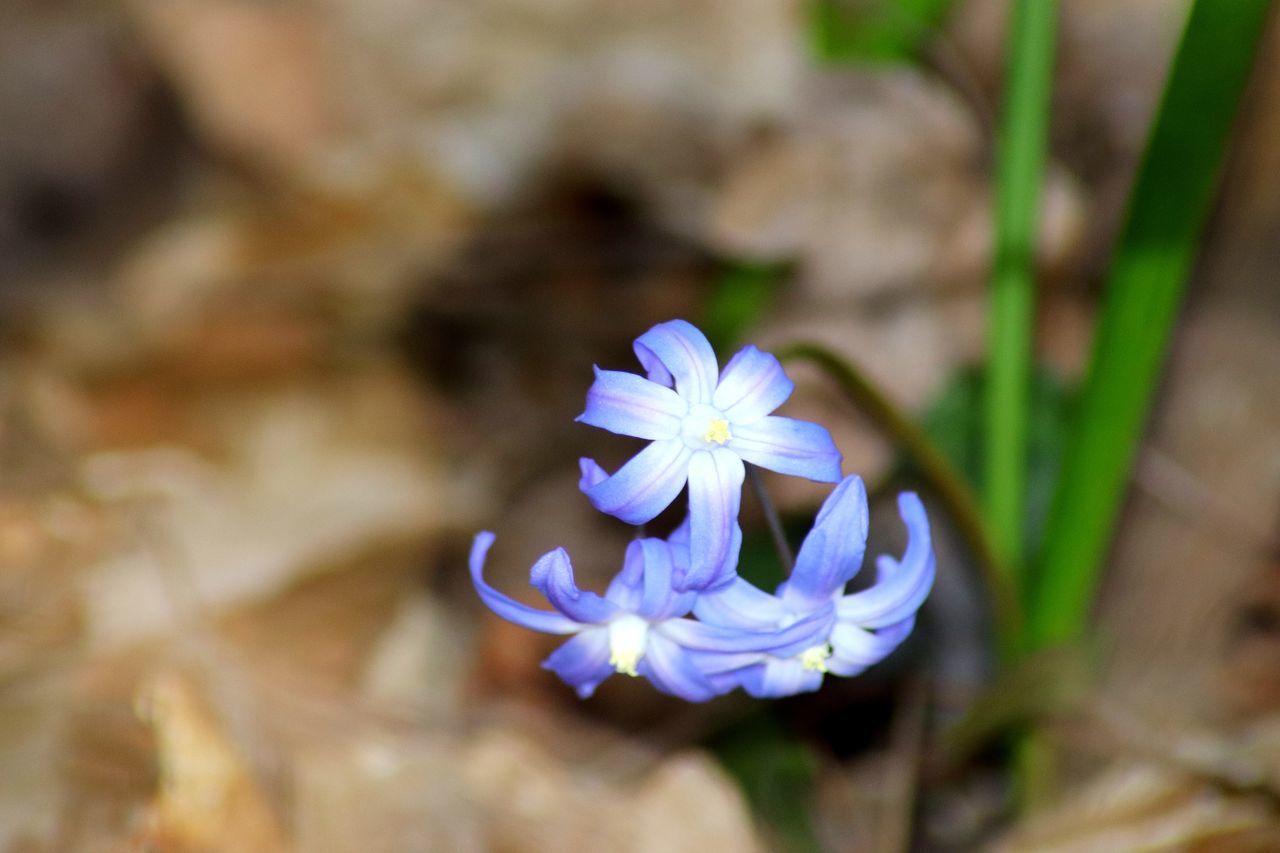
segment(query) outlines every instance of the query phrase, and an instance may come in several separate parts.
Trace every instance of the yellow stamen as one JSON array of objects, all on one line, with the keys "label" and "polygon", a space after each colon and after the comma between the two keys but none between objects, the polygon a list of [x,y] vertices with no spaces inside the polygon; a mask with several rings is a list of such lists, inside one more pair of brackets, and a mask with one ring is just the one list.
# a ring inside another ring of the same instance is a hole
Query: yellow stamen
[{"label": "yellow stamen", "polygon": [[636,668],[638,661],[638,657],[632,654],[624,654],[617,651],[612,651],[609,662],[618,673],[634,677],[638,677],[638,672]]},{"label": "yellow stamen", "polygon": [[710,421],[707,429],[702,439],[707,442],[723,445],[732,437],[729,429],[729,425],[726,420],[717,418]]},{"label": "yellow stamen", "polygon": [[833,654],[830,644],[823,644],[808,648],[801,653],[800,658],[804,669],[810,671],[817,671],[825,674],[828,670],[826,661]]}]

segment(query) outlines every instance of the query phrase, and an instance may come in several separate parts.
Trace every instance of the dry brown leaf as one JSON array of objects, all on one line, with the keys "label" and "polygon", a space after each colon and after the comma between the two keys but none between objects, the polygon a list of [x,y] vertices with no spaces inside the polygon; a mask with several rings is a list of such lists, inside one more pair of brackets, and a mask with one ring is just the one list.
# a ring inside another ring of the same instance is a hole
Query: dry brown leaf
[{"label": "dry brown leaf", "polygon": [[202,702],[193,684],[173,671],[155,676],[138,694],[139,709],[152,726],[156,738],[160,786],[150,808],[139,844],[154,845],[157,849],[201,853],[208,851],[258,851],[272,853],[289,849],[283,831],[262,790],[240,754]]},{"label": "dry brown leaf", "polygon": [[[942,82],[913,70],[842,72],[812,79],[796,122],[736,160],[720,191],[705,240],[726,254],[762,260],[797,260],[799,289],[810,299],[848,302],[856,297],[907,289],[940,290],[977,286],[988,268],[993,236],[984,137],[973,111]],[[1048,269],[1069,267],[1079,252],[1085,204],[1073,180],[1057,167],[1048,174],[1039,239],[1039,262]]]},{"label": "dry brown leaf", "polygon": [[127,5],[150,50],[176,85],[198,125],[215,144],[284,172],[294,171],[319,154],[318,147],[336,129],[341,117],[332,96],[333,81],[327,77],[326,41],[320,18],[295,5],[254,3],[237,0],[135,0]]},{"label": "dry brown leaf", "polygon": [[94,455],[84,464],[86,487],[134,523],[135,533],[89,573],[87,600],[91,637],[103,644],[117,644],[171,629],[182,620],[177,603],[212,609],[266,599],[310,571],[386,545],[419,542],[462,519],[471,501],[464,489],[449,485],[441,461],[423,448],[430,417],[404,376],[395,371],[372,371],[319,387],[282,386],[269,392],[196,397],[186,417],[198,424],[211,453],[201,454],[180,446],[152,446],[142,450]]},{"label": "dry brown leaf", "polygon": [[[1280,843],[1280,824],[1264,800],[1233,796],[1177,770],[1144,764],[1115,767],[1067,798],[1061,805],[1034,817],[992,849],[1006,853],[1110,853],[1116,851],[1275,849]],[[1265,838],[1270,847],[1231,847],[1239,839]]]}]

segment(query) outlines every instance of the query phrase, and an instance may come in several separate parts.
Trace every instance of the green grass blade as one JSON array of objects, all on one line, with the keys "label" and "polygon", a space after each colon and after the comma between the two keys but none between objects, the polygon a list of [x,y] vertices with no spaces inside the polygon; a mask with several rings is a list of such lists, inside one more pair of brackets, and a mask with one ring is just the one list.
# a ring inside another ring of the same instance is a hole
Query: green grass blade
[{"label": "green grass blade", "polygon": [[[1026,430],[1027,447],[1022,539],[1029,553],[1035,553],[1042,538],[1050,506],[1061,470],[1062,459],[1074,413],[1075,395],[1047,366],[1038,363],[1033,369],[1030,386],[1029,418]],[[946,457],[976,493],[981,483],[985,437],[984,408],[987,397],[985,384],[987,377],[985,369],[967,367],[951,375],[922,413],[920,424],[937,449]]]},{"label": "green grass blade", "polygon": [[1022,556],[1027,441],[1034,319],[1034,255],[1041,185],[1047,142],[1053,64],[1056,0],[1014,0],[1009,43],[1006,92],[997,150],[996,239],[989,303],[988,364],[983,490],[987,521],[1004,563],[1016,572]]},{"label": "green grass blade", "polygon": [[1236,110],[1270,6],[1269,0],[1194,0],[1130,200],[1127,222],[1114,256],[1087,379],[1046,532],[1030,617],[1033,645],[1042,646],[1071,641],[1084,631],[1101,566],[1113,535],[1136,448],[1141,437],[1184,288],[1214,193]]}]

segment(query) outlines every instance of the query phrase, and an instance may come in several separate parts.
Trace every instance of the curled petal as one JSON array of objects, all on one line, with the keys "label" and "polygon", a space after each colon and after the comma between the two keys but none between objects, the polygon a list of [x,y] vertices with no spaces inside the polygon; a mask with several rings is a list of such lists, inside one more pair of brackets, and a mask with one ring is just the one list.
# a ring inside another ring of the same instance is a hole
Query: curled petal
[{"label": "curled petal", "polygon": [[597,463],[592,459],[583,457],[579,459],[580,471],[580,478],[579,487],[584,493],[605,480],[609,477],[608,473]]},{"label": "curled petal", "polygon": [[646,439],[664,439],[676,437],[680,432],[681,420],[688,411],[688,404],[675,391],[632,373],[595,369],[595,381],[588,392],[585,411],[578,417],[577,421],[619,434]]},{"label": "curled petal", "polygon": [[484,560],[495,538],[493,533],[486,531],[476,535],[470,555],[470,572],[472,581],[482,601],[497,615],[511,622],[536,631],[555,634],[567,634],[577,632],[582,626],[561,613],[534,608],[513,599],[499,592],[486,582],[482,575]]},{"label": "curled petal", "polygon": [[786,583],[782,595],[784,602],[797,606],[809,606],[831,600],[859,570],[863,559],[868,529],[868,517],[865,487],[859,477],[851,475],[843,480],[826,500],[816,519],[815,525],[804,541],[797,557],[793,573]]},{"label": "curled petal", "polygon": [[675,568],[671,547],[663,539],[645,538],[637,542],[643,556],[643,596],[638,608],[633,612],[646,619],[656,621],[684,615],[692,608],[696,596],[692,593],[679,593],[672,587]]},{"label": "curled petal", "polygon": [[[653,442],[625,464],[614,475],[586,487],[584,492],[598,510],[614,516],[630,524],[638,525],[652,520],[674,500],[687,480],[691,451],[679,438]],[[586,459],[582,464],[584,472],[582,484],[588,483],[587,466],[590,462],[592,476],[598,466]]]},{"label": "curled petal", "polygon": [[602,624],[620,612],[619,606],[593,592],[579,590],[576,585],[569,556],[563,548],[558,548],[542,556],[534,565],[531,571],[531,583],[544,594],[555,608],[578,624]]},{"label": "curled petal", "polygon": [[708,701],[720,692],[699,669],[687,652],[675,643],[655,633],[650,633],[644,656],[638,664],[639,673],[646,676],[655,687],[664,692],[692,702]]},{"label": "curled petal", "polygon": [[738,527],[738,518],[745,468],[740,458],[724,447],[694,453],[688,467],[690,532],[689,569],[677,581],[679,589],[704,591],[728,581],[736,569],[736,562],[730,563],[735,531]]},{"label": "curled petal", "polygon": [[[687,579],[690,565],[690,546],[691,536],[689,518],[686,514],[685,519],[667,539],[672,549],[672,555],[675,570],[672,583],[674,588],[681,589],[688,587]],[[728,552],[725,562],[726,566],[735,569],[738,564],[742,545],[742,533],[740,525],[735,523],[732,528]]]},{"label": "curled petal", "polygon": [[804,477],[814,481],[835,483],[840,480],[841,456],[829,432],[819,424],[778,416],[768,416],[749,424],[734,424],[727,447],[735,451],[746,461],[779,473]]},{"label": "curled petal", "polygon": [[788,378],[777,358],[752,346],[747,346],[734,355],[722,372],[712,398],[712,405],[718,409],[734,424],[745,424],[753,422],[772,412],[789,398],[794,389],[794,382]]},{"label": "curled petal", "polygon": [[630,612],[635,612],[641,603],[644,590],[645,568],[644,552],[640,540],[633,540],[626,549],[622,569],[612,580],[606,592],[605,598],[618,605],[620,609]]},{"label": "curled petal", "polygon": [[574,687],[580,698],[587,698],[592,695],[599,684],[615,671],[609,662],[610,648],[607,628],[586,630],[557,648],[542,664],[543,668],[553,672],[569,685]]},{"label": "curled petal", "polygon": [[788,610],[778,598],[762,591],[750,583],[740,578],[735,578],[731,583],[721,589],[700,594],[695,602],[693,612],[704,624],[749,630],[768,630],[778,625],[788,614]]},{"label": "curled petal", "polygon": [[908,544],[901,563],[885,555],[877,560],[878,576],[877,583],[868,589],[841,598],[836,606],[840,620],[868,628],[879,628],[900,622],[916,612],[930,593],[936,572],[936,565],[927,517],[922,503],[914,493],[903,493],[899,498],[900,511],[908,529]]},{"label": "curled petal", "polygon": [[677,393],[690,403],[709,403],[716,386],[718,367],[713,349],[704,334],[686,320],[673,320],[655,326],[637,339],[633,349],[652,381],[667,384],[673,381]]},{"label": "curled petal", "polygon": [[838,623],[831,633],[830,641],[833,653],[827,664],[830,671],[841,676],[856,675],[885,658],[903,642],[914,627],[915,617],[911,617],[873,633],[848,623]]}]

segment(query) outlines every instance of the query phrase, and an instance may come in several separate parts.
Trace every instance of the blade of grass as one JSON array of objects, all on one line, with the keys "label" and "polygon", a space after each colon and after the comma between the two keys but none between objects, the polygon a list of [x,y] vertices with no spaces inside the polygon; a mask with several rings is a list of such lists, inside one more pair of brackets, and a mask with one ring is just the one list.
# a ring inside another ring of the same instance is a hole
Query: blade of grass
[{"label": "blade of grass", "polygon": [[[1074,412],[1075,396],[1046,365],[1037,364],[1032,371],[1029,420],[1027,428],[1027,474],[1023,516],[1024,522],[1023,541],[1030,554],[1036,552],[1042,539],[1050,502],[1060,474],[1062,457]],[[986,397],[986,371],[979,367],[965,367],[950,376],[920,415],[919,422],[923,431],[965,479],[972,490],[980,487],[985,433],[983,420]]]},{"label": "blade of grass", "polygon": [[1041,184],[1046,150],[1054,52],[1056,0],[1015,0],[1012,10],[1004,106],[997,145],[996,229],[993,272],[989,299],[988,368],[983,492],[987,520],[1003,566],[1016,574],[1022,561],[1023,526],[1034,310],[1034,254]]},{"label": "blade of grass", "polygon": [[1092,604],[1102,562],[1111,541],[1138,443],[1142,434],[1187,277],[1214,193],[1234,116],[1270,6],[1270,0],[1194,0],[1130,199],[1127,223],[1115,251],[1088,374],[1061,479],[1051,508],[1029,615],[1033,646],[1040,647],[1071,641],[1083,632]]}]

